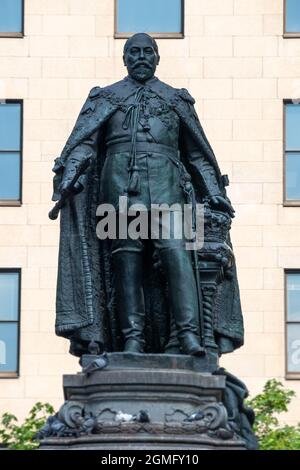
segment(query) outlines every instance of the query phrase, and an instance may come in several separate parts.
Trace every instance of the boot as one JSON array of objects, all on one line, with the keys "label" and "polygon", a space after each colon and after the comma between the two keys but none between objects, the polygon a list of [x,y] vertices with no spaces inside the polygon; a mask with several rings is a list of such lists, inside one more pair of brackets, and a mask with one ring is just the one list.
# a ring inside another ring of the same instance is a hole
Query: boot
[{"label": "boot", "polygon": [[180,352],[181,354],[179,341],[178,337],[178,333],[176,325],[173,314],[171,314],[170,323],[170,332],[169,339],[166,345],[164,350],[165,354],[169,354],[173,355],[174,354],[178,354],[179,356]]},{"label": "boot", "polygon": [[145,315],[144,298],[142,282],[142,273],[143,263],[142,254],[138,252],[122,251],[117,251],[113,256],[117,309],[125,344],[124,348],[124,352],[141,353],[144,351],[144,335]]},{"label": "boot", "polygon": [[190,253],[189,251],[182,249],[171,249],[167,248],[160,251],[160,255],[167,278],[169,291],[169,300],[174,317],[178,333],[178,337],[182,352],[189,355],[204,355],[204,348],[200,345],[199,326],[199,313],[197,291]]}]

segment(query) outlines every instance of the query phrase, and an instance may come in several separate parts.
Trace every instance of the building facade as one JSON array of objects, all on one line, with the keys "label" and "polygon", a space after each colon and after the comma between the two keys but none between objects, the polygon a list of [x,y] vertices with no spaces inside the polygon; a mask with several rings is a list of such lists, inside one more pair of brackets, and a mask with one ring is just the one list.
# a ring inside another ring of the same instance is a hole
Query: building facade
[{"label": "building facade", "polygon": [[196,100],[197,111],[217,156],[222,172],[228,174],[230,179],[229,196],[236,210],[232,233],[237,263],[245,325],[245,347],[222,359],[221,364],[245,381],[252,395],[259,393],[268,378],[278,378],[298,393],[283,421],[293,424],[300,421],[300,34],[300,8],[298,0],[164,0],[167,11],[156,16],[156,0],[1,0],[0,5],[0,412],[11,411],[22,419],[36,401],[48,401],[57,409],[62,401],[62,374],[79,371],[78,359],[68,355],[68,342],[54,335],[56,272],[57,268],[59,223],[47,219],[51,205],[53,160],[61,151],[84,100],[92,87],[110,84],[127,75],[122,60],[122,50],[127,33],[139,29],[156,33],[161,57],[156,76],[176,87],[187,88]]}]

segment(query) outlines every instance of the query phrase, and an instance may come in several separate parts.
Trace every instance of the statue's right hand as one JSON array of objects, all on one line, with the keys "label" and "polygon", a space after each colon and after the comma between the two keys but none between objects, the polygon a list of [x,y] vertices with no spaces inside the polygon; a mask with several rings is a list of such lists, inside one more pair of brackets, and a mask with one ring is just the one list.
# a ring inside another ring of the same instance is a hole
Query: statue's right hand
[{"label": "statue's right hand", "polygon": [[60,185],[59,190],[62,195],[64,195],[70,192],[70,180],[66,179],[64,179]]},{"label": "statue's right hand", "polygon": [[67,196],[65,195],[76,193],[76,186],[78,182],[77,180],[75,184],[74,183],[74,179],[76,176],[77,169],[79,164],[79,161],[73,158],[70,158],[67,163],[65,167],[62,179],[59,190],[62,196]]},{"label": "statue's right hand", "polygon": [[59,189],[60,193],[64,196],[70,194],[77,194],[81,192],[84,188],[83,181],[86,171],[90,164],[91,160],[91,155],[88,155],[84,158],[78,159],[74,158],[70,158],[67,163],[65,167],[61,183]]},{"label": "statue's right hand", "polygon": [[62,196],[66,195],[71,193],[76,194],[82,191],[83,187],[81,183],[78,181],[76,182],[74,186],[71,187],[72,182],[71,181],[69,178],[64,178],[60,186],[59,190]]}]

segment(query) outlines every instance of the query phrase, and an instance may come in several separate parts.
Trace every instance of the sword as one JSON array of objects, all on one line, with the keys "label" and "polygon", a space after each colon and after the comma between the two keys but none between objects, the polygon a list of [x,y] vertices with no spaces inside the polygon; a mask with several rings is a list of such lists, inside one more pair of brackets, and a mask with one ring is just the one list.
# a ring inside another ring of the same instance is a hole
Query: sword
[{"label": "sword", "polygon": [[[203,350],[203,354],[205,354],[205,345],[204,324],[203,313],[202,294],[198,266],[198,259],[197,250],[193,248],[193,259],[195,278],[197,294],[198,305],[199,319],[199,326],[200,332],[201,346]],[[192,212],[193,222],[192,226],[193,230],[193,233],[196,233],[196,203],[194,189],[191,182],[187,181],[185,185],[185,192],[187,196],[188,201],[192,206]]]}]

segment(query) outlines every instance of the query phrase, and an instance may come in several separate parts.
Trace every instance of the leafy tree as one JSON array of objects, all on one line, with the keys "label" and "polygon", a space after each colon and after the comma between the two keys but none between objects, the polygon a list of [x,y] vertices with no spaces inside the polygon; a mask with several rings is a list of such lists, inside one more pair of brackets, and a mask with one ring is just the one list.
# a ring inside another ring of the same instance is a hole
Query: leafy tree
[{"label": "leafy tree", "polygon": [[261,450],[300,450],[300,423],[296,426],[280,426],[277,416],[281,413],[286,412],[291,401],[295,394],[293,390],[285,390],[281,382],[277,381],[275,378],[266,382],[262,393],[247,402],[254,409],[256,416],[254,427],[254,431],[258,437]]},{"label": "leafy tree", "polygon": [[38,402],[33,406],[23,424],[19,425],[18,420],[14,415],[7,413],[3,414],[0,424],[0,441],[2,444],[10,449],[21,450],[27,450],[36,449],[40,443],[34,440],[34,436],[45,423],[49,414],[54,414],[54,409],[50,404]]}]

